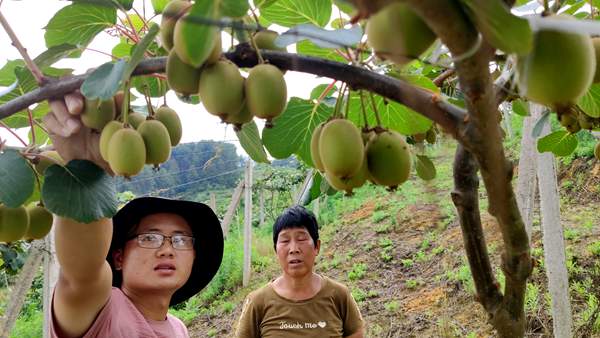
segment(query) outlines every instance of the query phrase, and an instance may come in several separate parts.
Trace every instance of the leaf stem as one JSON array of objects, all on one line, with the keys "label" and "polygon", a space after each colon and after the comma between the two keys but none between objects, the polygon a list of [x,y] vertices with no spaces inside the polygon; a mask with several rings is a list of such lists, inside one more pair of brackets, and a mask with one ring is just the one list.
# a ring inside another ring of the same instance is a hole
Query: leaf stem
[{"label": "leaf stem", "polygon": [[31,144],[36,144],[36,137],[34,125],[32,113],[31,109],[27,108],[29,123],[30,124],[32,137]]},{"label": "leaf stem", "polygon": [[265,62],[259,49],[255,41],[253,34],[249,34],[249,38],[252,46],[256,52],[258,58],[259,64],[264,64]]},{"label": "leaf stem", "polygon": [[26,147],[29,145],[17,134],[7,125],[2,121],[0,121],[0,126],[4,127],[6,129],[16,138]]},{"label": "leaf stem", "polygon": [[332,82],[326,87],[318,98],[317,101],[318,104],[320,104],[320,103],[323,99],[331,90],[335,85],[336,82],[337,84],[337,80],[335,80]]},{"label": "leaf stem", "polygon": [[130,96],[130,79],[128,79],[124,84],[124,96],[122,104],[122,107],[121,111],[123,116],[123,123],[126,128],[128,125],[129,106]]},{"label": "leaf stem", "polygon": [[381,127],[382,125],[379,113],[375,103],[374,97],[372,93],[370,92],[369,92],[371,104],[374,111],[377,122],[377,125]]},{"label": "leaf stem", "polygon": [[149,90],[147,85],[144,85],[144,96],[147,106],[149,116],[152,117],[154,116],[154,112],[150,97]]},{"label": "leaf stem", "polygon": [[368,119],[366,112],[364,98],[364,92],[361,90],[359,91],[361,103],[361,109],[364,121],[365,126],[367,129],[369,128]]},{"label": "leaf stem", "polygon": [[0,11],[0,23],[3,27],[10,38],[13,46],[15,46],[25,61],[27,67],[31,72],[35,78],[38,85],[41,86],[46,82],[46,79],[42,72],[39,68],[29,56],[26,49],[20,42],[18,38],[6,19]]},{"label": "leaf stem", "polygon": [[342,84],[339,91],[338,90],[338,95],[336,101],[336,103],[334,107],[334,117],[338,117],[339,115],[339,106],[342,99],[346,84],[344,83],[342,83]]},{"label": "leaf stem", "polygon": [[347,88],[346,95],[346,105],[345,107],[344,118],[346,118],[347,120],[348,116],[349,108],[350,104],[350,100],[351,90],[347,89],[349,88],[347,85],[346,90]]}]

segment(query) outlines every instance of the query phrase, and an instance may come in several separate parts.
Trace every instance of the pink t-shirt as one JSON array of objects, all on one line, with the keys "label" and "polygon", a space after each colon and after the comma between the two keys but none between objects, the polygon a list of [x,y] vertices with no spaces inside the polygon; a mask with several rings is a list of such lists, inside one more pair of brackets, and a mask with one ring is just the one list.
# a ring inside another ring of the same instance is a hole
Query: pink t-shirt
[{"label": "pink t-shirt", "polygon": [[[109,300],[99,313],[92,325],[82,338],[107,338],[105,337],[117,338],[188,338],[189,336],[187,329],[182,321],[168,313],[165,321],[158,321],[147,319],[143,316],[135,306],[119,288],[113,287],[111,293]],[[59,338],[53,312],[52,315],[51,338]]]}]

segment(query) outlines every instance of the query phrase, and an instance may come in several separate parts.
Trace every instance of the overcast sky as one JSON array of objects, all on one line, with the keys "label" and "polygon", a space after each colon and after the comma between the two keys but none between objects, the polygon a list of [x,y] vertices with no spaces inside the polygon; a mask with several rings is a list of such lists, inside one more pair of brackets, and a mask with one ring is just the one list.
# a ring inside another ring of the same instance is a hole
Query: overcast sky
[{"label": "overcast sky", "polygon": [[[72,2],[53,0],[1,0],[0,11],[7,19],[21,42],[27,49],[32,59],[46,50],[44,39],[44,27],[55,13],[61,8]],[[209,114],[204,109],[201,104],[196,106],[185,104],[178,100],[171,90],[167,96],[167,103],[179,113],[183,126],[183,135],[182,142],[188,142],[211,139],[216,140],[237,140],[232,128],[220,123],[219,118]],[[296,96],[307,98],[315,85],[322,83],[329,83],[328,79],[319,79],[311,75],[288,71],[285,76],[288,88],[288,97]],[[77,75],[90,68],[97,67],[111,58],[95,51],[85,51],[81,58],[72,60],[63,60],[53,65],[57,67],[74,68]],[[21,59],[20,53],[11,45],[10,40],[4,30],[0,28],[0,69],[8,60]],[[109,52],[118,40],[102,31],[94,40],[88,48]],[[9,145],[19,146],[21,144],[5,130],[0,127],[0,137],[7,140]],[[145,0],[148,18],[152,13],[152,8],[149,0]],[[135,0],[134,5],[141,11],[143,0]],[[27,129],[23,129],[18,131],[21,136],[27,139]],[[263,122],[256,119],[257,124],[262,128]],[[158,99],[153,99],[154,104],[160,103]],[[281,31],[286,29],[279,27],[274,28]],[[242,150],[238,148],[238,153],[243,154]],[[223,39],[224,44],[230,39]],[[143,104],[142,100],[135,104]]]}]

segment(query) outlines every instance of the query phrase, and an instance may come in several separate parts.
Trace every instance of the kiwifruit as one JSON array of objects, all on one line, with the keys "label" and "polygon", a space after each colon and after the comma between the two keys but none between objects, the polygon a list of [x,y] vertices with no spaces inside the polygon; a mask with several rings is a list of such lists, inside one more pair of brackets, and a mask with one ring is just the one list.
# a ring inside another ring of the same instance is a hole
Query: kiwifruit
[{"label": "kiwifruit", "polygon": [[168,55],[166,67],[167,82],[170,88],[179,93],[186,95],[194,95],[198,93],[198,84],[201,74],[200,70],[182,61],[178,56],[175,50],[171,50]]},{"label": "kiwifruit", "polygon": [[408,179],[411,167],[411,159],[409,150],[403,136],[394,131],[384,131],[376,134],[369,142],[366,147],[366,153],[367,165],[370,176],[375,183],[393,188],[403,183]]},{"label": "kiwifruit", "polygon": [[26,234],[29,223],[29,216],[25,207],[21,206],[16,208],[11,208],[0,204],[0,242],[13,242],[22,239],[25,234]]},{"label": "kiwifruit", "polygon": [[243,124],[247,123],[253,120],[253,116],[245,103],[242,108],[238,113],[229,114],[224,116],[225,118],[223,122],[233,125],[234,131],[238,132],[241,131]]},{"label": "kiwifruit", "polygon": [[106,161],[108,161],[108,154],[109,144],[110,140],[116,131],[121,129],[124,127],[122,122],[117,121],[113,120],[108,123],[102,130],[99,142],[99,146],[101,157]]},{"label": "kiwifruit", "polygon": [[171,146],[176,146],[180,142],[182,135],[182,126],[181,121],[175,110],[165,105],[159,107],[155,112],[154,118],[164,124],[170,136]]},{"label": "kiwifruit", "polygon": [[43,175],[46,169],[50,166],[54,164],[65,165],[64,161],[60,155],[56,151],[52,150],[47,150],[40,153],[41,156],[38,157],[38,161],[35,165],[36,171],[41,175]]},{"label": "kiwifruit", "polygon": [[[595,73],[596,63],[593,44],[589,36],[583,33],[576,33],[547,29],[542,29],[534,33],[533,47],[530,53],[518,58],[518,80],[520,90],[526,97],[535,102],[553,107],[561,107],[573,105],[587,90],[591,84]],[[569,18],[565,16],[556,16],[560,18]]]},{"label": "kiwifruit", "polygon": [[156,165],[165,162],[169,159],[171,152],[171,143],[169,134],[167,129],[162,122],[155,120],[147,120],[142,122],[137,130],[142,137],[143,138],[146,151],[146,164],[151,164]]},{"label": "kiwifruit", "polygon": [[342,179],[335,176],[327,172],[325,173],[325,177],[328,183],[335,189],[339,191],[345,191],[347,195],[351,195],[353,189],[361,187],[366,182],[367,178],[367,163],[364,159],[360,169],[355,175],[351,177],[346,179]]},{"label": "kiwifruit", "polygon": [[278,47],[275,43],[275,39],[280,35],[276,32],[271,30],[260,30],[253,35],[254,40],[256,44],[259,49],[271,50],[280,51],[286,51],[286,47]]},{"label": "kiwifruit", "polygon": [[268,64],[262,64],[256,66],[251,69],[245,84],[245,93],[248,107],[253,115],[260,118],[267,119],[266,128],[270,123],[270,121],[281,114],[285,109],[287,102],[287,87],[282,72],[275,66]]},{"label": "kiwifruit", "polygon": [[595,37],[591,39],[594,48],[596,64],[596,68],[593,80],[593,83],[597,83],[600,82],[600,37]]},{"label": "kiwifruit", "polygon": [[207,111],[212,114],[220,117],[225,121],[226,115],[238,113],[241,109],[244,103],[244,80],[237,66],[228,60],[221,60],[205,68],[201,74],[199,84],[199,94],[202,102]]},{"label": "kiwifruit", "polygon": [[85,107],[81,115],[81,120],[84,125],[92,129],[99,131],[101,131],[106,124],[110,121],[115,119],[116,115],[116,109],[114,100],[111,98],[106,100],[92,99],[93,100],[87,99],[85,101]]},{"label": "kiwifruit", "polygon": [[128,123],[135,129],[139,128],[138,127],[142,122],[146,120],[147,116],[139,112],[130,111],[128,115]]},{"label": "kiwifruit", "polygon": [[560,124],[565,127],[565,129],[571,133],[577,133],[581,128],[576,117],[573,115],[569,113],[565,113],[560,116]]},{"label": "kiwifruit", "polygon": [[175,25],[178,19],[186,13],[189,8],[192,4],[188,1],[180,0],[171,0],[165,7],[162,13],[161,24],[160,39],[161,37],[162,46],[169,52],[173,47],[173,38]]},{"label": "kiwifruit", "polygon": [[29,215],[29,225],[25,235],[24,236],[25,239],[41,239],[45,237],[50,231],[52,226],[53,219],[53,215],[45,208],[41,206],[37,205],[33,205],[26,208]]},{"label": "kiwifruit", "polygon": [[210,54],[205,62],[205,65],[210,65],[216,63],[220,59],[222,52],[222,46],[221,35],[219,31],[215,36],[215,42],[212,50]]},{"label": "kiwifruit", "polygon": [[325,124],[322,130],[319,140],[319,153],[325,171],[341,179],[347,179],[353,176],[360,170],[364,156],[364,147],[360,131],[352,122],[344,119],[334,119]]},{"label": "kiwifruit", "polygon": [[366,31],[368,43],[375,51],[378,56],[384,59],[388,59],[399,64],[404,64],[418,57],[435,41],[436,36],[426,23],[412,10],[408,4],[401,2],[393,2],[378,12],[369,19],[367,23]]},{"label": "kiwifruit", "polygon": [[[201,25],[202,29],[206,30],[205,34],[199,34],[193,42],[184,40],[184,37],[195,33],[198,34],[198,23],[186,19],[190,18],[190,13],[186,13],[176,22],[174,32],[174,49],[181,60],[186,63],[194,67],[200,67],[208,58],[213,51],[219,30],[217,26],[211,25]],[[209,13],[205,13],[204,18],[209,19],[217,19],[215,11]]]},{"label": "kiwifruit", "polygon": [[311,138],[311,157],[315,168],[321,172],[325,172],[321,159],[319,151],[319,142],[322,130],[326,122],[322,122],[314,129]]},{"label": "kiwifruit", "polygon": [[110,139],[108,147],[108,162],[112,171],[127,178],[128,178],[137,174],[142,170],[146,161],[146,151],[143,138],[135,129],[129,128],[122,128],[124,129],[117,130]]}]

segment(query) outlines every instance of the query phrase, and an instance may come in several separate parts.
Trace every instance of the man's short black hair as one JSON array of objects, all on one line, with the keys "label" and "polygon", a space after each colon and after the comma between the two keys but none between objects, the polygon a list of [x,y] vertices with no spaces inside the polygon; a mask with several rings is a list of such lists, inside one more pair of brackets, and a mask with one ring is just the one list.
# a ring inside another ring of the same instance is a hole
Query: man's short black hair
[{"label": "man's short black hair", "polygon": [[318,223],[313,213],[300,205],[296,205],[286,209],[276,220],[273,226],[273,238],[274,248],[276,248],[277,239],[280,232],[285,229],[296,228],[305,228],[309,233],[316,247],[319,238],[318,229]]}]

